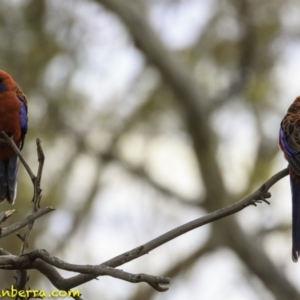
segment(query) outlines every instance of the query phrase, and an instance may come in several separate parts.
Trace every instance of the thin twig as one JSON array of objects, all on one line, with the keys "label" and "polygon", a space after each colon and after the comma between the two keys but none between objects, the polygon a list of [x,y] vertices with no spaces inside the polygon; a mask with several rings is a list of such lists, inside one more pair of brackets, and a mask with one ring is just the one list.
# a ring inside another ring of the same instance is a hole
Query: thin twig
[{"label": "thin twig", "polygon": [[28,164],[21,153],[19,149],[16,145],[13,140],[14,139],[10,137],[3,131],[2,130],[2,134],[13,149],[16,154],[17,155],[24,166],[32,181],[36,180],[35,179],[35,176],[32,171]]},{"label": "thin twig", "polygon": [[41,193],[42,192],[41,185],[41,181],[44,163],[45,157],[43,150],[41,146],[41,142],[39,138],[36,140],[37,149],[38,161],[39,162],[37,174],[35,185],[35,194],[36,196],[34,200],[34,206],[36,210],[40,207]]},{"label": "thin twig", "polygon": [[0,224],[6,221],[9,217],[13,215],[16,211],[17,210],[14,209],[10,210],[3,212],[0,213]]},{"label": "thin twig", "polygon": [[116,267],[121,265],[148,253],[154,249],[185,233],[209,223],[220,219],[238,212],[251,205],[256,205],[256,203],[260,203],[262,201],[267,202],[264,198],[270,198],[271,195],[268,191],[275,183],[289,174],[289,170],[290,169],[286,168],[274,175],[269,179],[258,189],[251,194],[237,202],[228,206],[215,211],[197,219],[180,226],[152,240],[145,244],[135,248],[130,251],[124,253],[103,263],[105,265],[112,267]]},{"label": "thin twig", "polygon": [[[32,199],[33,204],[32,213],[34,213],[38,211],[40,203],[41,196],[41,192],[40,185],[42,173],[44,162],[44,154],[41,145],[40,139],[36,139],[37,151],[39,165],[38,168],[38,175],[34,177],[32,181],[34,189],[34,193],[33,200]],[[22,244],[20,254],[23,254],[28,246],[30,235],[34,224],[34,220],[32,222],[28,224],[28,227],[24,235]]]},{"label": "thin twig", "polygon": [[46,214],[55,210],[56,209],[50,206],[49,206],[40,209],[36,212],[32,213],[22,220],[12,224],[12,225],[9,226],[1,229],[0,238],[4,237],[26,226],[37,219]]}]

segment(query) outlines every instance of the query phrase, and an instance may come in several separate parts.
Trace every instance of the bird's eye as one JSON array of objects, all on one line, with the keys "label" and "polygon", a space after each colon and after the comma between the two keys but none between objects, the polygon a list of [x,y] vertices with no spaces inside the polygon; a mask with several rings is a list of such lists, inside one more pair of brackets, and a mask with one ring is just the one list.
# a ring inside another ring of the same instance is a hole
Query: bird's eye
[{"label": "bird's eye", "polygon": [[4,80],[4,78],[0,77],[0,82],[1,84]]}]

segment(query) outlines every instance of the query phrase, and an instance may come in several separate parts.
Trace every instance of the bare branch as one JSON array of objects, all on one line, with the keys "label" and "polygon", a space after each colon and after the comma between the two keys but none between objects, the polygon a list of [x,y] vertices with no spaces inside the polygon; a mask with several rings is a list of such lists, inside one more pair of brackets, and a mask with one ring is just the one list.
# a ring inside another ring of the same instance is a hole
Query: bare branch
[{"label": "bare branch", "polygon": [[[12,270],[15,269],[19,270],[24,269],[30,269],[34,268],[34,260],[40,259],[52,266],[54,266],[60,269],[76,272],[84,274],[90,274],[96,277],[101,276],[109,276],[133,283],[146,282],[151,286],[158,291],[163,292],[168,290],[168,285],[170,282],[169,278],[166,277],[154,276],[146,274],[134,274],[126,272],[122,270],[116,269],[103,265],[81,265],[71,264],[52,256],[45,250],[36,250],[29,253],[19,256],[3,254],[0,258],[0,269],[8,269]],[[53,267],[48,269],[47,273],[42,272],[52,283],[52,277],[58,277],[57,273]],[[65,286],[64,282],[60,283],[59,288],[64,290],[71,289]],[[48,277],[49,272],[53,275]]]},{"label": "bare branch", "polygon": [[19,149],[14,142],[12,138],[7,135],[4,131],[2,131],[2,135],[6,138],[5,139],[10,145],[13,149],[16,154],[17,155],[24,166],[32,181],[36,180],[35,179],[35,176],[32,171],[28,164],[21,153]]},{"label": "bare branch", "polygon": [[[271,196],[268,190],[278,181],[289,174],[288,167],[273,176],[268,180],[258,189],[250,195],[239,201],[233,204],[209,214],[205,216],[185,224],[174,229],[152,240],[147,243],[132,250],[124,253],[100,265],[101,266],[116,267],[133,260],[145,254],[171,240],[189,231],[209,223],[225,217],[240,211],[246,207],[263,201]],[[70,289],[96,278],[96,275],[82,274],[77,275],[71,278],[65,279],[58,275],[57,271],[50,268],[38,260],[32,266],[34,267],[44,274],[57,288]],[[84,271],[83,266],[79,266],[77,271]],[[71,270],[72,266],[68,265],[69,270]],[[126,280],[131,282],[130,280]]]},{"label": "bare branch", "polygon": [[[186,257],[182,257],[166,270],[164,270],[164,275],[165,273],[168,277],[173,278],[177,276],[181,273],[187,270],[192,266],[196,264],[197,260],[207,253],[214,250],[216,246],[213,240],[211,238],[204,244],[206,245],[199,245],[198,249],[191,253]],[[155,290],[147,288],[140,286],[140,287],[136,292],[131,298],[131,300],[150,299],[154,296]]]},{"label": "bare branch", "polygon": [[105,275],[124,280],[132,283],[145,282],[152,286],[155,289],[160,292],[168,290],[168,287],[163,285],[168,285],[170,282],[169,278],[165,277],[154,276],[145,274],[133,274],[126,272],[122,270],[116,269],[103,265],[81,265],[71,264],[52,256],[45,250],[36,250],[24,255],[25,256],[29,256],[31,260],[41,259],[51,265],[64,270],[76,272],[84,274],[89,274],[97,276],[101,276]]},{"label": "bare branch", "polygon": [[4,237],[26,226],[37,219],[46,214],[56,209],[54,208],[49,206],[47,207],[39,209],[37,212],[32,213],[22,220],[15,223],[7,227],[1,229],[0,236],[0,238]]},{"label": "bare branch", "polygon": [[45,157],[43,150],[41,146],[41,142],[39,138],[36,139],[37,151],[38,161],[39,163],[38,168],[37,175],[34,182],[33,181],[34,187],[34,199],[33,197],[34,206],[33,210],[35,211],[40,207],[41,193],[42,191],[40,187],[43,169]]},{"label": "bare branch", "polygon": [[10,210],[3,212],[0,213],[0,224],[6,221],[9,217],[13,215],[16,211],[15,209],[11,210]]},{"label": "bare branch", "polygon": [[176,228],[156,238],[141,246],[135,248],[103,263],[103,264],[108,266],[115,267],[119,266],[145,254],[175,238],[181,235],[194,229],[238,212],[251,205],[263,202],[270,203],[264,199],[272,197],[268,191],[275,183],[289,174],[289,170],[290,169],[286,168],[274,175],[268,180],[258,189],[254,192],[248,196],[233,204],[208,214],[202,217],[187,223]]}]

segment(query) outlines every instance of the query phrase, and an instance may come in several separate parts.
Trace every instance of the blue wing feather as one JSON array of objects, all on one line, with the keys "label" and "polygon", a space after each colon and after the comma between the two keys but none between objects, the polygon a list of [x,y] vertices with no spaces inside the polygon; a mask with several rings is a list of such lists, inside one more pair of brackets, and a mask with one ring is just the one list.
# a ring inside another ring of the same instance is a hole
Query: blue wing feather
[{"label": "blue wing feather", "polygon": [[283,129],[281,127],[280,132],[280,143],[284,149],[285,154],[290,166],[294,172],[298,175],[300,175],[300,152],[299,145],[295,144],[292,138],[292,134],[296,132],[294,132],[289,135],[285,133]]},{"label": "blue wing feather", "polygon": [[17,155],[13,155],[8,161],[7,166],[7,175],[8,189],[9,195],[8,199],[7,199],[10,204],[13,204],[15,200],[16,196],[17,184],[18,162],[19,160]]},{"label": "blue wing feather", "polygon": [[18,96],[17,96],[20,102],[20,111],[19,109],[20,123],[21,133],[22,137],[21,138],[21,142],[20,149],[22,149],[24,144],[24,139],[28,129],[28,116],[26,101],[27,103],[25,96],[18,94]]},{"label": "blue wing feather", "polygon": [[27,107],[23,99],[19,96],[18,97],[19,101],[20,99],[20,108],[19,112],[20,118],[20,125],[22,132],[23,130],[25,135],[27,132]]},{"label": "blue wing feather", "polygon": [[283,129],[281,127],[280,129],[280,142],[281,144],[284,148],[286,154],[291,155],[297,154],[299,151],[295,149],[291,143],[289,136],[286,136]]},{"label": "blue wing feather", "polygon": [[292,196],[292,243],[293,241],[292,250],[292,258],[294,262],[298,262],[298,257],[300,253],[300,184],[292,177],[294,176],[290,176],[290,180]]},{"label": "blue wing feather", "polygon": [[14,202],[16,198],[17,182],[18,164],[18,160],[19,160],[17,155],[14,155],[6,161],[0,161],[0,202],[4,201],[6,199],[10,204],[14,204]]}]

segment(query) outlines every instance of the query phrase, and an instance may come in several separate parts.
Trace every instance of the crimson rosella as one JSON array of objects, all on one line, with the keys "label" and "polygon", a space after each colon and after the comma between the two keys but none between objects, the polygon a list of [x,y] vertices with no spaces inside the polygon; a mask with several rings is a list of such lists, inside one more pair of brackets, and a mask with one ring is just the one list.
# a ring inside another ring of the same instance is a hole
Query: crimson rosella
[{"label": "crimson rosella", "polygon": [[4,131],[8,136],[12,137],[16,145],[20,148],[21,150],[24,144],[24,139],[27,132],[27,125],[28,121],[27,112],[27,100],[25,95],[20,90],[17,85],[9,74],[1,70],[0,71],[0,137],[2,141],[0,144],[0,202],[7,200],[8,204],[13,204],[16,198],[17,182],[18,158],[11,146],[7,143],[3,142],[3,137],[2,132]]},{"label": "crimson rosella", "polygon": [[279,145],[284,154],[285,157],[289,163],[290,181],[292,197],[292,260],[297,263],[300,252],[300,96],[295,99],[295,100],[289,108],[286,114],[281,123],[279,137]]}]

